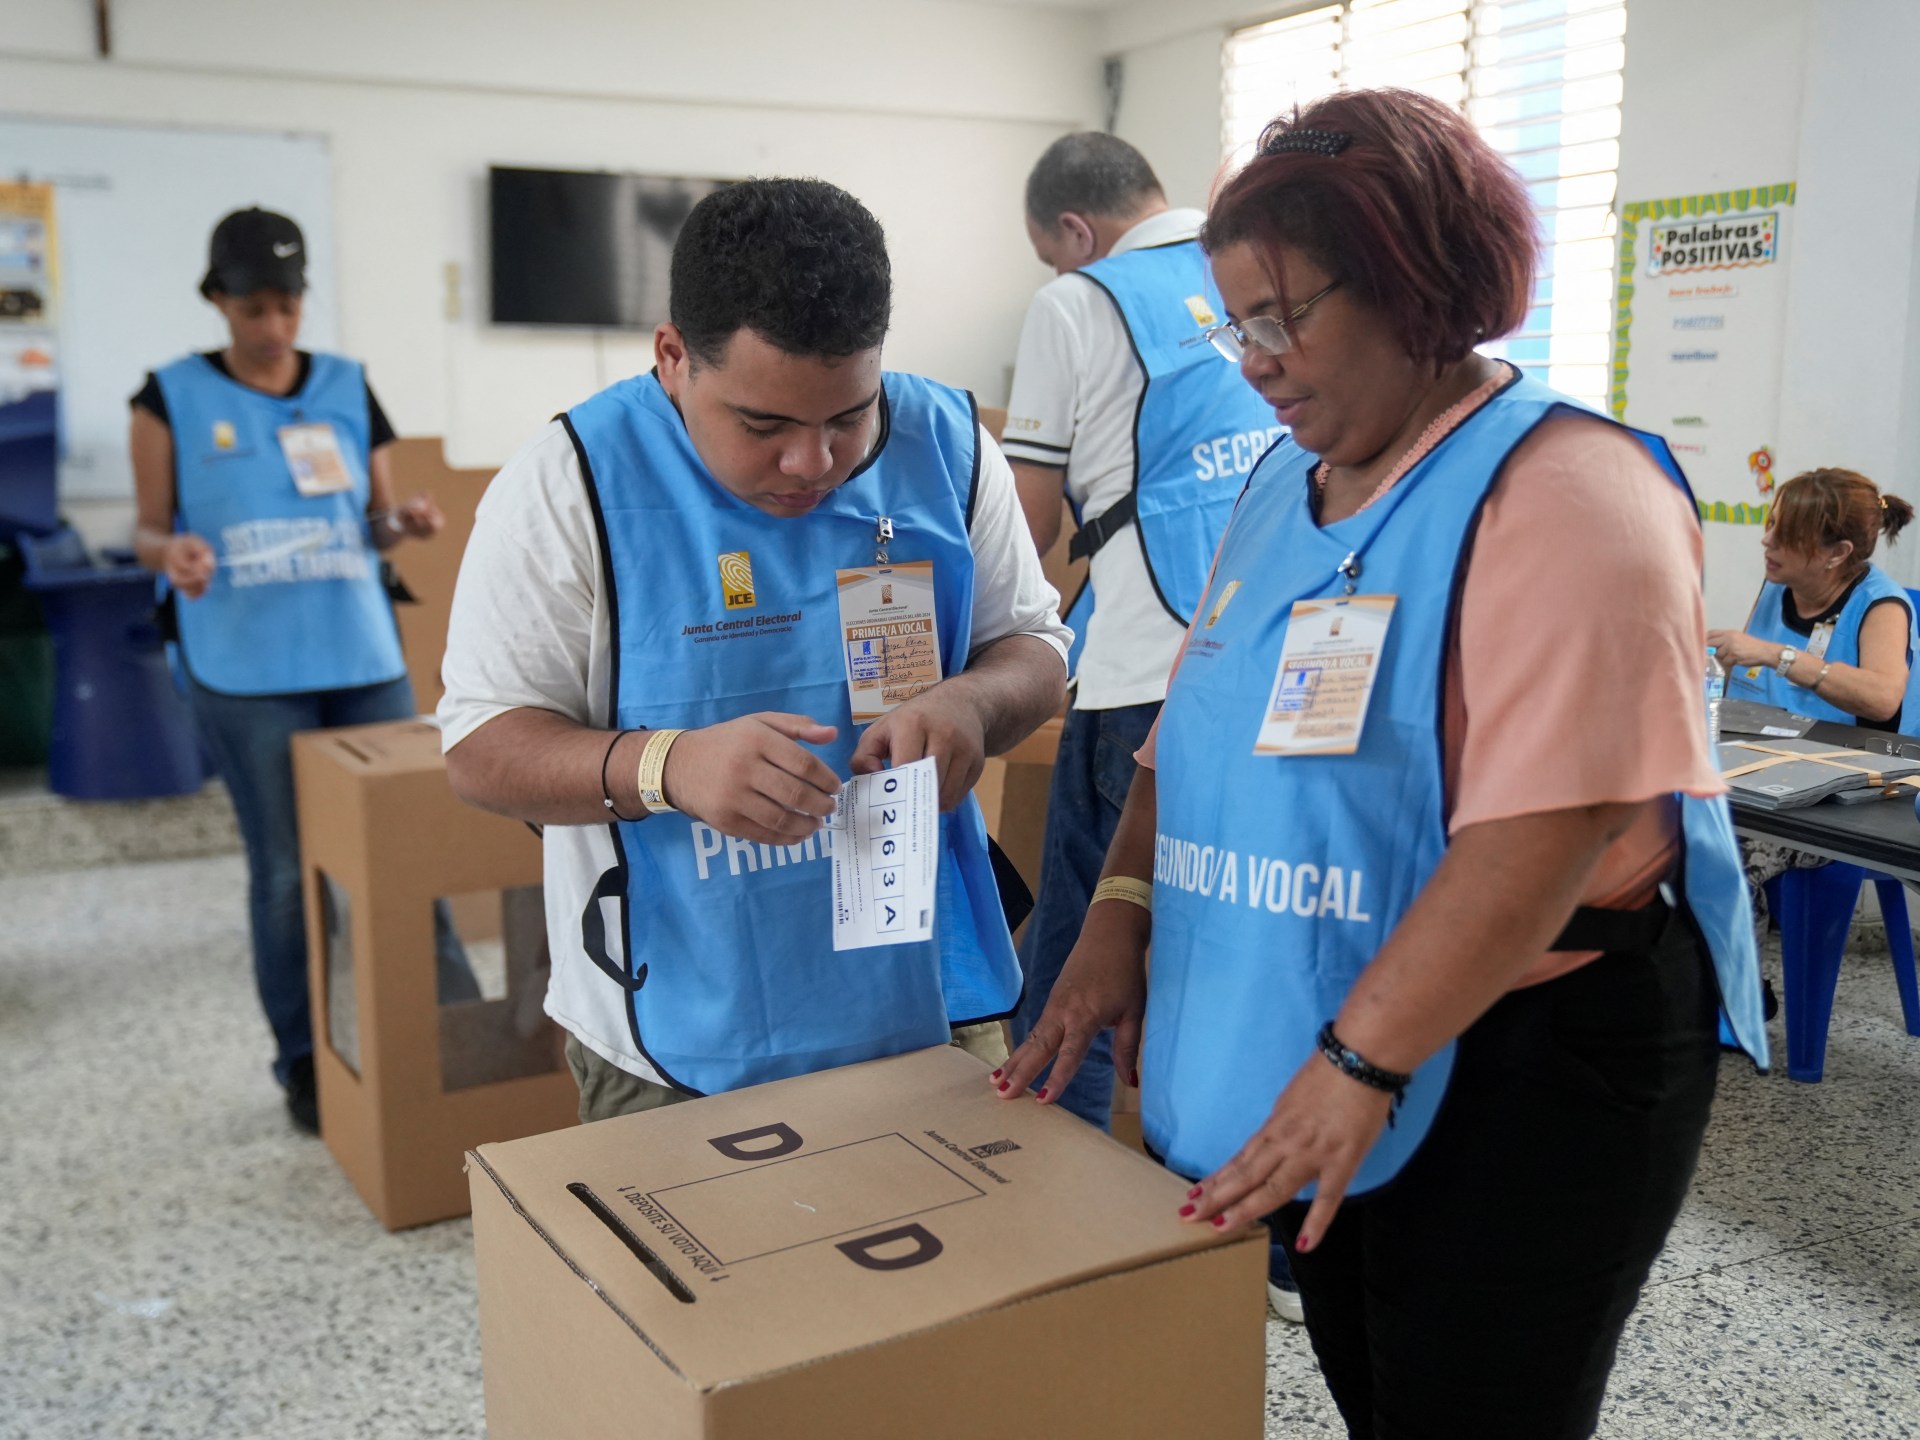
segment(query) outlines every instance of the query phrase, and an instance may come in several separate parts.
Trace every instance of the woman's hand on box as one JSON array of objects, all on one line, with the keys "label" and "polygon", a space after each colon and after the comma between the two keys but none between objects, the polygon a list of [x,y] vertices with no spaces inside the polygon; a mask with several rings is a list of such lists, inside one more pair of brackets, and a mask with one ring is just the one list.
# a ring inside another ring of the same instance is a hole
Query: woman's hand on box
[{"label": "woman's hand on box", "polygon": [[989,1080],[1004,1098],[1020,1097],[1050,1063],[1053,1068],[1035,1097],[1043,1104],[1054,1103],[1072,1080],[1094,1039],[1105,1029],[1114,1029],[1113,1058],[1117,1074],[1127,1083],[1138,1087],[1138,1060],[1146,994],[1146,958],[1150,927],[1149,911],[1125,901],[1105,901],[1091,906],[1080,936],[1065,963],[1044,1010],[1027,1038]]},{"label": "woman's hand on box", "polygon": [[1268,1118],[1233,1158],[1190,1191],[1181,1218],[1227,1230],[1252,1223],[1288,1202],[1310,1183],[1317,1187],[1297,1241],[1298,1250],[1308,1252],[1319,1243],[1360,1166],[1386,1124],[1394,1096],[1348,1077],[1317,1053],[1308,1058],[1276,1101]]}]

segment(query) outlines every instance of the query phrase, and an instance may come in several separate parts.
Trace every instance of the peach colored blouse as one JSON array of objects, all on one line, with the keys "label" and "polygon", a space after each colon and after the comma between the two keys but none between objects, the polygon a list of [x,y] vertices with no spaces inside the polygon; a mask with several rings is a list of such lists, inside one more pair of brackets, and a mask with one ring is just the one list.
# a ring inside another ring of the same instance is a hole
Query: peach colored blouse
[{"label": "peach colored blouse", "polygon": [[[1700,723],[1705,643],[1701,532],[1691,504],[1630,435],[1597,419],[1567,414],[1545,421],[1513,453],[1489,498],[1475,538],[1448,660],[1444,729],[1449,834],[1476,823],[1591,805],[1659,800],[1603,853],[1580,903],[1626,909],[1647,903],[1676,858],[1678,814],[1672,793],[1708,796],[1724,790]],[[1596,957],[1594,952],[1545,952],[1523,975],[1520,986],[1555,978]],[[1136,758],[1152,768],[1158,726]]]}]

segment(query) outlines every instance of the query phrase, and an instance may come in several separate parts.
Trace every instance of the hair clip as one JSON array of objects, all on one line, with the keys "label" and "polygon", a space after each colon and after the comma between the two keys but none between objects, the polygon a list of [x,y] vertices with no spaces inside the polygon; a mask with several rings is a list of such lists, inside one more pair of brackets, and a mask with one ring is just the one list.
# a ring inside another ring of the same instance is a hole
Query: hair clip
[{"label": "hair clip", "polygon": [[1264,155],[1298,152],[1308,152],[1331,158],[1340,154],[1352,141],[1352,135],[1342,132],[1307,129],[1289,130],[1267,142],[1260,151]]},{"label": "hair clip", "polygon": [[1879,508],[1884,511],[1888,508],[1888,503],[1886,497],[1883,495],[1879,497]]}]

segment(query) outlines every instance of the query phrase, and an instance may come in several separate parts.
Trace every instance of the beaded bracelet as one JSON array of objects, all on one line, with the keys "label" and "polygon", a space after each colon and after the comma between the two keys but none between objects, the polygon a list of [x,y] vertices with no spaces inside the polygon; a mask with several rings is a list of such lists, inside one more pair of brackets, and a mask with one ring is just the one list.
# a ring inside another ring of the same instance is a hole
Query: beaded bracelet
[{"label": "beaded bracelet", "polygon": [[1390,1094],[1394,1099],[1387,1116],[1389,1128],[1393,1126],[1395,1114],[1404,1102],[1406,1088],[1413,1078],[1410,1074],[1395,1072],[1373,1065],[1338,1039],[1330,1020],[1318,1031],[1317,1042],[1319,1052],[1340,1072],[1366,1086]]}]

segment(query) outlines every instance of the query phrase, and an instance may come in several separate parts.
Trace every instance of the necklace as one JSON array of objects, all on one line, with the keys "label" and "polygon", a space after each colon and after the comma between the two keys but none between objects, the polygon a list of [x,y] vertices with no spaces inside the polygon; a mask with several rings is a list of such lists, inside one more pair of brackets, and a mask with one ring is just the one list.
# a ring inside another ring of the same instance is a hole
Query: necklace
[{"label": "necklace", "polygon": [[[1510,381],[1510,369],[1503,364],[1497,373],[1430,423],[1369,496],[1354,513],[1364,511],[1379,500],[1442,440]],[[1322,460],[1313,472],[1313,482],[1319,492],[1324,493],[1330,474],[1330,465]]]}]

